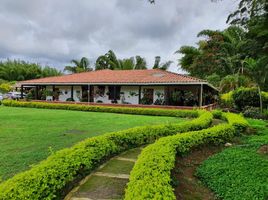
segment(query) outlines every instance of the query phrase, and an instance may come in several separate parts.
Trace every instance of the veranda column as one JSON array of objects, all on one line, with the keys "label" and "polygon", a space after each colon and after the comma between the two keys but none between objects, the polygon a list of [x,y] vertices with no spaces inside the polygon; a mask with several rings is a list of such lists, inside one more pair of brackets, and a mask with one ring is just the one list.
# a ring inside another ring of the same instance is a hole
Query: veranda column
[{"label": "veranda column", "polygon": [[203,103],[203,84],[200,85],[200,89],[199,102],[199,107],[202,107]]},{"label": "veranda column", "polygon": [[139,86],[138,100],[138,104],[142,103],[141,102],[141,86]]},{"label": "veranda column", "polygon": [[71,98],[73,101],[73,84],[71,87]]},{"label": "veranda column", "polygon": [[38,100],[38,86],[35,86],[35,100]]},{"label": "veranda column", "polygon": [[52,98],[54,102],[55,98],[55,85],[52,86],[53,96],[52,97],[54,98]]},{"label": "veranda column", "polygon": [[21,85],[21,99],[23,99],[23,85]]}]

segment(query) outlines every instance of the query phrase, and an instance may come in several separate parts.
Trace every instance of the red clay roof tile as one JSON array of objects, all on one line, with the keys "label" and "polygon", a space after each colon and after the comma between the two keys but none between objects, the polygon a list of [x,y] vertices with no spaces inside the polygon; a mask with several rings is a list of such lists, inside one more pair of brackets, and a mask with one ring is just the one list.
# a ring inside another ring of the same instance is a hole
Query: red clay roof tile
[{"label": "red clay roof tile", "polygon": [[74,74],[66,75],[51,77],[37,79],[25,81],[22,81],[21,84],[43,84],[47,83],[51,84],[53,83],[57,84],[80,83],[94,84],[99,83],[107,83],[114,84],[112,83],[125,84],[150,84],[150,83],[154,84],[158,84],[165,83],[165,84],[172,83],[195,83],[206,82],[203,80],[188,76],[174,73],[157,69],[143,70],[105,70],[101,70]]}]

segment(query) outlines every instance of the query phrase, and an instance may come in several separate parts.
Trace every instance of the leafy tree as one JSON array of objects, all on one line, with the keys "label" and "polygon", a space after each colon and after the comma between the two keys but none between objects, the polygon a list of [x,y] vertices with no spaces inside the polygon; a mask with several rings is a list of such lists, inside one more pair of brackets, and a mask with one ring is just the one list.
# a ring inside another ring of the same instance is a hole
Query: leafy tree
[{"label": "leafy tree", "polygon": [[249,87],[253,86],[253,84],[251,80],[247,77],[243,75],[235,74],[233,75],[228,75],[221,80],[220,85],[220,91],[223,93],[225,93],[236,89],[240,87]]},{"label": "leafy tree", "polygon": [[12,86],[8,83],[3,83],[1,84],[0,85],[0,93],[6,93],[12,90]]},{"label": "leafy tree", "polygon": [[86,57],[82,57],[81,60],[71,60],[71,64],[72,63],[76,66],[66,66],[64,69],[64,71],[67,71],[71,73],[78,73],[83,72],[92,71],[92,67],[91,69],[89,61]]},{"label": "leafy tree", "polygon": [[254,80],[257,85],[258,90],[259,94],[260,102],[260,108],[262,113],[262,110],[263,106],[262,99],[261,90],[265,90],[267,86],[268,82],[268,57],[266,56],[264,56],[256,60],[252,58],[248,58],[244,60],[245,64],[245,66],[248,70],[247,71],[250,77]]},{"label": "leafy tree", "polygon": [[136,56],[136,60],[135,69],[147,69],[147,64],[145,58],[143,58],[140,56]]},{"label": "leafy tree", "polygon": [[61,75],[62,73],[56,69],[47,66],[43,68],[38,64],[34,63],[29,63],[24,61],[18,60],[9,60],[9,59],[5,61],[0,61],[0,79],[2,79],[8,81],[20,81],[38,78],[53,76]]},{"label": "leafy tree", "polygon": [[168,61],[163,63],[159,63],[161,62],[161,58],[160,56],[156,56],[155,58],[155,62],[153,68],[154,69],[156,69],[167,70],[173,62],[172,61]]},{"label": "leafy tree", "polygon": [[128,58],[120,60],[119,61],[119,65],[114,69],[125,70],[131,70],[135,69],[135,61],[133,57],[132,58]]},{"label": "leafy tree", "polygon": [[143,69],[147,69],[146,64],[146,60],[140,56],[133,57],[124,59],[117,59],[116,55],[115,54],[112,50],[110,50],[104,55],[102,55],[97,58],[95,68],[97,70],[103,69],[118,70],[128,70]]},{"label": "leafy tree", "polygon": [[117,68],[119,66],[119,62],[115,54],[112,50],[110,50],[104,55],[102,55],[97,58],[95,66],[95,70],[105,69],[109,69],[113,70]]}]

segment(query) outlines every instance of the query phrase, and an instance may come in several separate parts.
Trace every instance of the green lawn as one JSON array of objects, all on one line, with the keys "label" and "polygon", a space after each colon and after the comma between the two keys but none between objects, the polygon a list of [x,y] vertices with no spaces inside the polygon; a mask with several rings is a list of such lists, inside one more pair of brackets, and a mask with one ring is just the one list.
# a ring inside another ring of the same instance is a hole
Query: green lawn
[{"label": "green lawn", "polygon": [[31,108],[18,108],[6,107],[0,106],[0,113],[0,176],[2,180],[4,180],[40,161],[44,159],[52,152],[72,145],[86,138],[103,134],[109,132],[126,129],[132,127],[146,125],[181,122],[185,120],[180,118],[133,115],[105,113],[58,110],[39,109]]},{"label": "green lawn", "polygon": [[220,199],[231,200],[268,200],[268,158],[267,153],[261,153],[260,148],[268,144],[268,124],[260,120],[249,120],[251,126],[257,129],[257,134],[252,136],[243,136],[241,139],[241,144],[228,148],[222,152],[213,156],[204,162],[197,171],[197,174],[203,181],[207,185],[211,188]]}]

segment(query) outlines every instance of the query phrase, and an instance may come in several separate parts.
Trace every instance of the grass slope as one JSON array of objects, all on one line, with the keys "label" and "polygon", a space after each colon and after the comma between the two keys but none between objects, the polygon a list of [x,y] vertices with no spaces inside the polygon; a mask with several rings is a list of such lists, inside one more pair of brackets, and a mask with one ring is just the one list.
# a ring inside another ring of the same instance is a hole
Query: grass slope
[{"label": "grass slope", "polygon": [[21,171],[25,170],[30,166],[46,158],[51,152],[71,146],[75,143],[89,137],[100,135],[109,132],[126,129],[131,127],[155,124],[171,123],[176,122],[176,123],[186,120],[181,118],[163,117],[133,115],[106,113],[90,112],[55,110],[28,108],[18,108],[6,107],[0,106],[0,156],[0,176],[2,180],[6,179]]},{"label": "grass slope", "polygon": [[268,199],[268,159],[267,155],[258,153],[258,149],[262,146],[268,143],[268,128],[266,122],[258,120],[249,120],[251,125],[258,130],[257,135],[251,136],[244,136],[242,139],[242,144],[229,148],[205,161],[198,170],[197,174],[209,188],[213,190],[218,197],[225,200],[264,200]]}]

